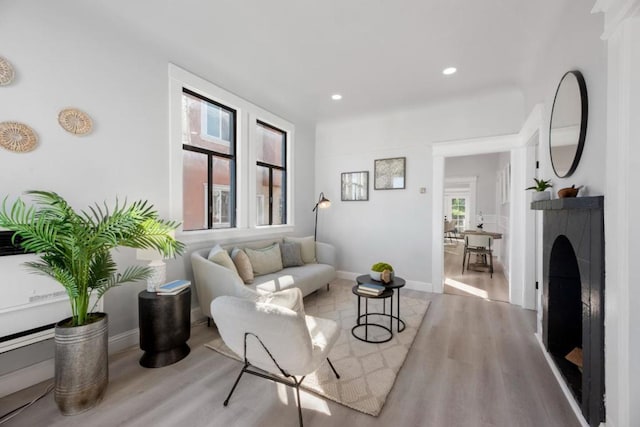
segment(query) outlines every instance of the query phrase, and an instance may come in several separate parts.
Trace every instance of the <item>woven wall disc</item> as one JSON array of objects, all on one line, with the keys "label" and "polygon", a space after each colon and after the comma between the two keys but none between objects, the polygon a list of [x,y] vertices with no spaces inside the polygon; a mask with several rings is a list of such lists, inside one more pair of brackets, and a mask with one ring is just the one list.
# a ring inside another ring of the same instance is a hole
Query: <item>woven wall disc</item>
[{"label": "woven wall disc", "polygon": [[0,56],[0,85],[7,85],[11,83],[14,77],[14,72],[13,68],[9,62],[4,58]]},{"label": "woven wall disc", "polygon": [[71,108],[62,110],[59,114],[58,119],[59,123],[64,130],[76,135],[84,135],[91,132],[93,126],[91,118],[85,113],[77,109]]},{"label": "woven wall disc", "polygon": [[17,122],[2,122],[0,125],[0,146],[14,152],[28,152],[36,148],[38,138],[34,131],[27,125]]}]

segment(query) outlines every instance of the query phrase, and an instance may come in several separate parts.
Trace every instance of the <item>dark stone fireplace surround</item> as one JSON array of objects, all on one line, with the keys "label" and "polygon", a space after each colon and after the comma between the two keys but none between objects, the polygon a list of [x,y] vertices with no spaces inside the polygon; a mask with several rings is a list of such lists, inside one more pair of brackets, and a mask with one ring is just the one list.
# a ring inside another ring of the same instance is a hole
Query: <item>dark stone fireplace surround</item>
[{"label": "dark stone fireplace surround", "polygon": [[[604,228],[604,196],[557,199],[533,202],[530,208],[543,211],[543,342],[577,401],[585,418],[590,426],[597,426],[605,420],[604,394]],[[583,367],[582,372],[563,357],[575,347],[581,347],[583,354]]]}]

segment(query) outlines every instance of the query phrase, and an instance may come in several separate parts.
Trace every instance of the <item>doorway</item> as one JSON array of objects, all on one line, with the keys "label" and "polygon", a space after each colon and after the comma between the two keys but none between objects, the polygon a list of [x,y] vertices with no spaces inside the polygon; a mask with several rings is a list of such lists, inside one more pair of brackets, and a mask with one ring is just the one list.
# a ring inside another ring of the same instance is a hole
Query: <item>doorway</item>
[{"label": "doorway", "polygon": [[[445,220],[449,231],[452,227],[455,231],[447,233],[444,243],[444,293],[468,296],[504,302],[509,302],[508,267],[508,255],[502,248],[508,248],[509,230],[509,199],[504,195],[505,183],[508,179],[510,153],[504,152],[445,158],[444,203]],[[474,255],[465,257],[466,240],[465,236],[471,232],[486,242],[485,252],[491,251],[491,255],[478,256]],[[467,173],[472,176],[459,176],[460,173]]]},{"label": "doorway", "polygon": [[509,199],[509,225],[511,245],[505,249],[510,261],[508,276],[509,288],[509,302],[527,309],[536,309],[535,266],[531,262],[535,253],[535,216],[526,214],[530,211],[530,196],[523,190],[532,176],[535,163],[535,149],[529,145],[542,128],[544,108],[542,104],[537,104],[527,118],[520,132],[516,134],[432,143],[432,176],[433,180],[432,203],[432,226],[431,251],[432,263],[431,267],[433,292],[444,292],[444,242],[440,237],[444,235],[444,204],[445,158],[452,157],[502,152],[509,152],[510,174],[511,182],[505,193]]}]

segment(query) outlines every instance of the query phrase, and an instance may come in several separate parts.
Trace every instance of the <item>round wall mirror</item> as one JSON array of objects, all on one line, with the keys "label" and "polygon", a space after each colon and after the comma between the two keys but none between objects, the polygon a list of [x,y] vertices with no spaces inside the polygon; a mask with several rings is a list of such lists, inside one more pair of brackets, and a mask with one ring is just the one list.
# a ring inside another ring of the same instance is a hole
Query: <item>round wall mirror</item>
[{"label": "round wall mirror", "polygon": [[575,170],[579,162],[583,149],[586,133],[588,110],[588,103],[586,85],[582,74],[578,71],[569,71],[562,77],[555,94],[550,123],[549,142],[551,162],[555,173],[558,177],[563,178],[570,176]]}]

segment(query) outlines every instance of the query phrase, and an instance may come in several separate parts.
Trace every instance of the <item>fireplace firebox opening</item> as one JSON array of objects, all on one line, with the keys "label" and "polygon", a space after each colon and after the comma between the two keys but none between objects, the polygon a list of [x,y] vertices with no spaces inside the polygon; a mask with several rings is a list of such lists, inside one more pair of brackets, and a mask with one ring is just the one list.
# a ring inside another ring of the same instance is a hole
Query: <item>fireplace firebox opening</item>
[{"label": "fireplace firebox opening", "polygon": [[566,236],[561,235],[556,238],[551,251],[549,269],[548,334],[548,349],[578,402],[582,402],[582,323],[583,305],[581,299],[581,282],[578,262],[573,247]]}]

